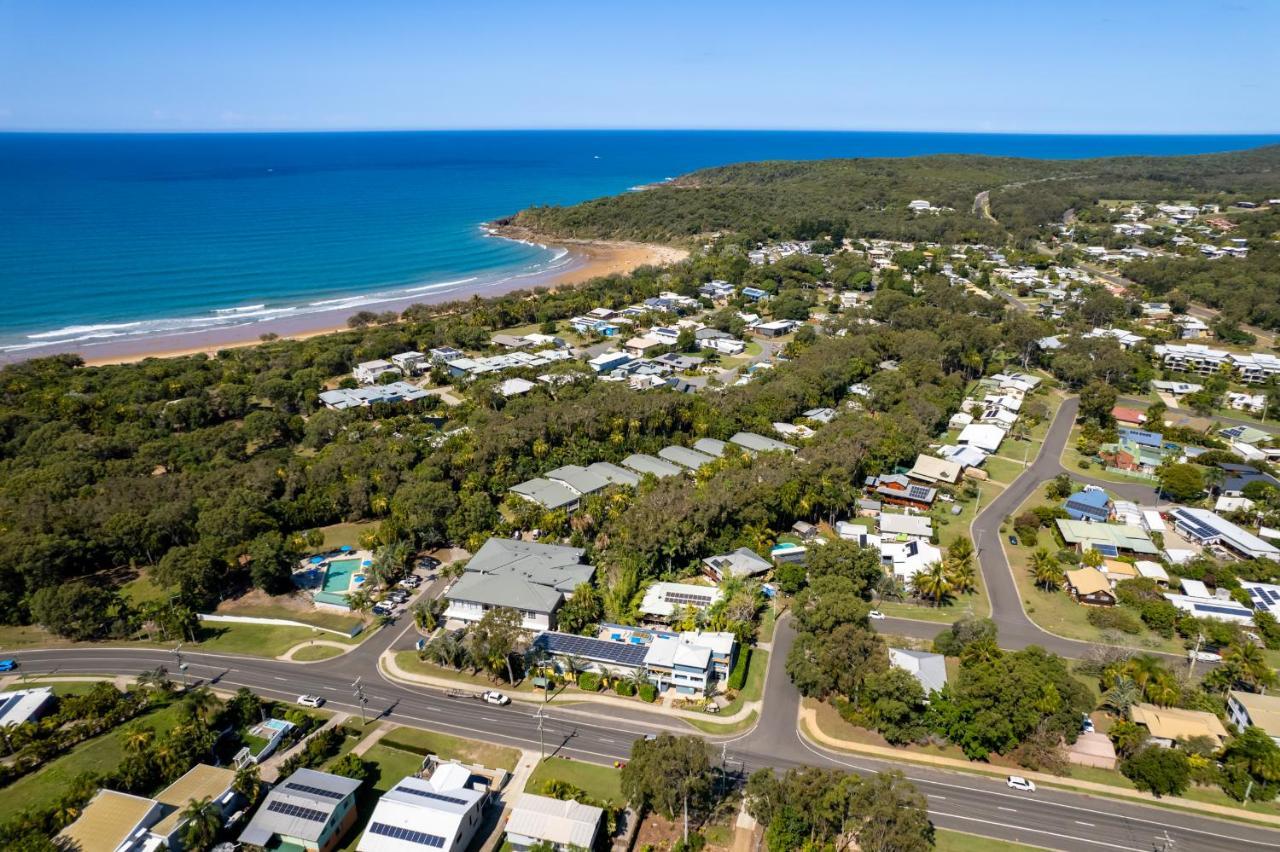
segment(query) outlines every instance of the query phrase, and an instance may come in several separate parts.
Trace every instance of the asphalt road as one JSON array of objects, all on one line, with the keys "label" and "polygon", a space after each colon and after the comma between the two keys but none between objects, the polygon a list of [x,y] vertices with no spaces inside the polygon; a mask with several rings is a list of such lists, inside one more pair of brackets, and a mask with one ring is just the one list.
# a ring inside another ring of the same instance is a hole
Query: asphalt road
[{"label": "asphalt road", "polygon": [[[775,633],[765,706],[759,723],[746,735],[708,738],[731,768],[749,772],[765,767],[779,770],[806,765],[826,766],[868,773],[902,769],[927,797],[932,821],[940,827],[1062,850],[1150,850],[1156,836],[1167,829],[1181,850],[1226,850],[1280,848],[1279,832],[1141,805],[1045,789],[1031,794],[1011,792],[1001,781],[832,752],[801,739],[796,724],[800,696],[785,674],[785,660],[793,635],[788,618],[781,620]],[[525,703],[495,708],[470,699],[449,697],[440,689],[406,687],[381,678],[371,663],[383,649],[411,642],[414,633],[397,629],[371,638],[356,652],[333,660],[307,664],[196,653],[184,654],[190,679],[228,690],[246,686],[265,696],[289,701],[305,691],[325,696],[328,708],[359,714],[350,685],[359,674],[368,694],[367,716],[525,749],[540,748],[536,709]],[[553,706],[546,714],[543,734],[546,753],[605,765],[628,757],[633,739],[670,728],[669,720],[622,717],[610,707],[605,719],[587,709]],[[89,673],[134,674],[163,664],[176,671],[174,655],[165,651],[132,649],[53,649],[21,653],[24,674]]]}]

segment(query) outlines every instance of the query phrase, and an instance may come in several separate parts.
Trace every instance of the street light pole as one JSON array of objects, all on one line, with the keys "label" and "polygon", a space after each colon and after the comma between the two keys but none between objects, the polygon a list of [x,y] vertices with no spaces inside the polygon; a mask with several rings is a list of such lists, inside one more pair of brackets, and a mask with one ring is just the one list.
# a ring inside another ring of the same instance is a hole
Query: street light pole
[{"label": "street light pole", "polygon": [[183,683],[184,692],[188,685],[188,665],[183,662],[181,651],[184,643],[179,643],[172,651],[176,659],[178,669],[182,672]]},{"label": "street light pole", "polygon": [[544,722],[545,718],[543,714],[544,707],[540,706],[538,710],[534,715],[537,720],[540,744],[540,760],[545,758]]},{"label": "street light pole", "polygon": [[368,700],[361,682],[361,678],[359,676],[352,685],[354,691],[354,695],[360,704],[360,710],[362,722],[362,726],[367,725],[366,712],[366,706]]}]

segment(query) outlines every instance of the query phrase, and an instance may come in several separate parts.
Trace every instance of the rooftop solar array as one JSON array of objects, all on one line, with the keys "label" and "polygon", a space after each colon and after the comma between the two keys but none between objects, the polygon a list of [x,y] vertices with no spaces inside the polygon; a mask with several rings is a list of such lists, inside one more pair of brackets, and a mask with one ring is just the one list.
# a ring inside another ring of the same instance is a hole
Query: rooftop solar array
[{"label": "rooftop solar array", "polygon": [[1249,614],[1249,609],[1239,605],[1234,606],[1195,602],[1192,605],[1196,611],[1234,616],[1243,616]]},{"label": "rooftop solar array", "polygon": [[10,707],[20,701],[22,697],[21,695],[13,695],[6,697],[0,697],[0,718],[10,709]]},{"label": "rooftop solar array", "polygon": [[401,840],[433,848],[444,848],[445,838],[419,831],[393,826],[378,822],[373,822],[369,828],[369,833],[393,839]]},{"label": "rooftop solar array", "polygon": [[708,594],[701,594],[685,592],[668,592],[663,595],[664,600],[669,603],[680,605],[710,606],[713,600],[713,596]]},{"label": "rooftop solar array", "polygon": [[1190,514],[1175,510],[1173,514],[1180,525],[1197,537],[1205,539],[1216,537],[1220,534],[1219,530]]},{"label": "rooftop solar array", "polygon": [[1090,548],[1108,557],[1115,557],[1119,555],[1119,550],[1114,544],[1097,542],[1090,542]]},{"label": "rooftop solar array", "polygon": [[267,804],[267,810],[287,816],[297,817],[305,820],[317,822],[327,822],[328,815],[320,811],[277,800],[273,800]]},{"label": "rooftop solar array", "polygon": [[589,659],[602,660],[635,667],[643,665],[648,649],[648,645],[636,645],[554,632],[543,632],[535,641],[551,653],[579,656]]},{"label": "rooftop solar array", "polygon": [[449,796],[434,792],[405,786],[399,786],[394,789],[398,792],[407,793],[430,799],[442,801],[457,805],[464,806],[468,804],[467,800],[456,797]]},{"label": "rooftop solar array", "polygon": [[345,798],[345,794],[331,790],[324,789],[296,782],[290,781],[285,783],[285,787],[329,799],[338,800]]},{"label": "rooftop solar array", "polygon": [[1245,587],[1254,603],[1256,608],[1264,609],[1270,612],[1280,607],[1280,592],[1274,587],[1259,585],[1246,585]]}]

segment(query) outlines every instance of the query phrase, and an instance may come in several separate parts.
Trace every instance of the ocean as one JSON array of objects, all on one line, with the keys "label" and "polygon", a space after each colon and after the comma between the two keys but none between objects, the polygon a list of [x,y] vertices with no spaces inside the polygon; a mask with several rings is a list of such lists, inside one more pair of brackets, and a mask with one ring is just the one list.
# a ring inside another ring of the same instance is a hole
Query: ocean
[{"label": "ocean", "polygon": [[1240,149],[1280,141],[1280,136],[1090,136],[848,132],[516,131],[274,134],[0,134],[0,361],[123,341],[156,338],[158,349],[179,347],[183,337],[226,328],[270,328],[272,321],[414,299],[435,300],[512,287],[512,280],[543,278],[568,261],[563,252],[487,236],[481,223],[534,204],[566,204],[621,191],[704,167],[748,160],[967,153],[1050,158],[1143,154],[1188,154]]}]

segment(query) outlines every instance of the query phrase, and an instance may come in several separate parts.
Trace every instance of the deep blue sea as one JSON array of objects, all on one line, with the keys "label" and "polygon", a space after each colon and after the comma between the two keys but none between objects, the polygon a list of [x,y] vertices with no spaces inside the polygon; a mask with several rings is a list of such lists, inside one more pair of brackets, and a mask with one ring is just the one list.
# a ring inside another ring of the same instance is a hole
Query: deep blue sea
[{"label": "deep blue sea", "polygon": [[437,297],[495,285],[510,277],[552,269],[566,260],[550,250],[485,236],[480,223],[536,203],[564,204],[618,192],[703,167],[746,160],[963,153],[1059,158],[1136,154],[1187,154],[1239,149],[1280,141],[1280,136],[1078,136],[839,132],[525,132],[482,132],[153,135],[0,134],[0,355],[43,354],[50,343],[70,350],[87,343],[248,324],[329,309],[364,306],[409,296]]}]

